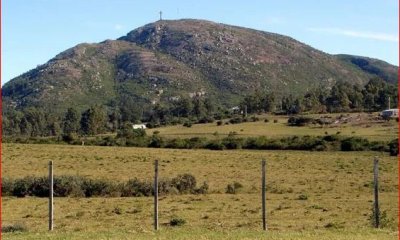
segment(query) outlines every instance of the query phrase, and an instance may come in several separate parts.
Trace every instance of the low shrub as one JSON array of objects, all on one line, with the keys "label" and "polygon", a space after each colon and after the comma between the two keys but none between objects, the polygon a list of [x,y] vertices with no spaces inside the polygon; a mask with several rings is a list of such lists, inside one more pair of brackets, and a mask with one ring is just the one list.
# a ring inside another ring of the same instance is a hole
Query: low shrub
[{"label": "low shrub", "polygon": [[122,197],[132,197],[151,196],[153,193],[153,187],[151,183],[149,182],[144,182],[139,180],[135,178],[135,179],[128,180],[125,184],[122,185],[122,189],[121,194]]},{"label": "low shrub", "polygon": [[182,218],[174,218],[172,219],[171,219],[169,224],[171,225],[169,226],[184,226],[182,225],[186,224],[186,220],[185,220]]},{"label": "low shrub", "polygon": [[350,137],[352,138],[347,138],[341,141],[341,150],[344,151],[361,151],[369,149],[369,144],[368,140],[362,138],[356,137]]},{"label": "low shrub", "polygon": [[150,142],[148,146],[148,147],[157,148],[161,148],[165,146],[165,143],[163,138],[157,135],[153,135],[151,138]]},{"label": "low shrub", "polygon": [[194,176],[190,174],[183,174],[181,175],[176,176],[178,177],[173,178],[171,182],[174,187],[181,193],[190,193],[195,191],[196,187],[196,180]]},{"label": "low shrub", "polygon": [[3,180],[2,178],[1,188],[2,192],[2,196],[12,196],[13,194],[13,192],[12,192],[14,188],[14,182],[8,178],[4,178]]},{"label": "low shrub", "polygon": [[189,121],[185,122],[183,125],[184,127],[188,127],[188,128],[192,127],[192,123]]},{"label": "low shrub", "polygon": [[[124,183],[114,182],[102,179],[90,179],[78,176],[54,176],[54,197],[95,197],[99,196],[104,197],[131,197],[150,196],[154,194],[153,189],[153,183],[149,181],[143,181],[136,179],[131,179]],[[28,196],[45,197],[49,196],[49,185],[47,177],[27,177],[14,180],[6,179],[2,179],[3,183],[7,184],[2,189],[3,195],[22,197]],[[198,189],[196,185],[196,178],[190,174],[186,173],[177,176],[171,179],[163,179],[159,181],[159,194],[204,194],[208,193],[209,187],[208,183],[204,182]]]},{"label": "low shrub", "polygon": [[305,126],[314,122],[314,119],[308,117],[298,116],[293,116],[288,119],[288,125],[291,126]]},{"label": "low shrub", "polygon": [[[222,145],[227,149],[241,149],[243,145],[243,141],[244,142],[242,138],[227,137],[222,140]],[[220,150],[222,149],[217,149]]]},{"label": "low shrub", "polygon": [[249,119],[253,122],[256,122],[260,120],[258,117],[254,116],[253,116]]},{"label": "low shrub", "polygon": [[236,117],[231,119],[230,118],[229,123],[234,124],[238,124],[244,122],[244,119],[240,117]]},{"label": "low shrub", "polygon": [[205,146],[205,148],[212,150],[224,150],[225,148],[225,146],[221,140],[212,140],[208,142]]},{"label": "low shrub", "polygon": [[302,201],[307,200],[308,200],[308,196],[305,194],[300,194],[297,198],[297,200],[304,200]]},{"label": "low shrub", "polygon": [[242,184],[238,182],[233,182],[235,183],[229,184],[227,185],[225,193],[226,192],[228,194],[235,194],[237,193],[239,189],[243,188],[243,185]]},{"label": "low shrub", "polygon": [[1,227],[1,232],[4,233],[8,233],[12,232],[10,233],[17,232],[26,232],[27,230],[26,226],[20,223],[16,223],[18,224],[10,225],[6,225]]},{"label": "low shrub", "polygon": [[392,141],[389,144],[389,151],[391,156],[395,156],[399,155],[399,148],[398,148],[399,146],[398,139],[396,139]]},{"label": "low shrub", "polygon": [[204,117],[198,120],[198,122],[199,124],[212,123],[216,120],[212,117]]}]

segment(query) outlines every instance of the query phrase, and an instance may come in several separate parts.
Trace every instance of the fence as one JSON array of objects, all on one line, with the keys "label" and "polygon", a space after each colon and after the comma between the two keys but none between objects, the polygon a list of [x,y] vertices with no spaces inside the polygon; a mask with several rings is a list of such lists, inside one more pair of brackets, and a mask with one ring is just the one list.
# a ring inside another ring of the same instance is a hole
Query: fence
[{"label": "fence", "polygon": [[[267,198],[266,194],[267,186],[267,180],[266,171],[267,165],[265,160],[261,160],[261,196],[260,200],[261,209],[261,213],[259,217],[254,216],[250,217],[235,217],[241,219],[246,219],[256,221],[260,223],[260,227],[265,231],[268,229],[267,224]],[[373,217],[374,227],[379,228],[380,226],[380,216],[381,214],[379,206],[379,180],[378,176],[379,168],[379,162],[378,157],[374,158],[373,171],[373,194],[374,198],[373,207]],[[48,167],[49,196],[48,201],[48,230],[51,231],[54,229],[54,221],[58,219],[53,216],[57,215],[57,211],[54,211],[54,192],[53,187],[54,183],[53,176],[53,163],[54,162],[50,161]],[[153,202],[154,206],[153,217],[153,226],[155,230],[159,230],[159,218],[160,214],[159,203],[159,161],[155,159],[154,166],[154,179],[153,183],[154,191],[154,198]],[[30,217],[29,221],[40,223],[39,222],[43,221],[43,218],[34,218]],[[5,219],[5,222],[18,222],[18,219]],[[231,216],[230,216],[230,218],[236,218]],[[163,197],[165,199],[169,197]]]}]

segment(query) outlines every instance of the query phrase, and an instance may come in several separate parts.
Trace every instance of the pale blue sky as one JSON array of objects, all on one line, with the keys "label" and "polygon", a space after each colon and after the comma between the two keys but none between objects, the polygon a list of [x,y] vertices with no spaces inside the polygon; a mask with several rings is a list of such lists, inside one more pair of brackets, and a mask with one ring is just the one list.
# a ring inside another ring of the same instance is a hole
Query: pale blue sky
[{"label": "pale blue sky", "polygon": [[165,19],[195,18],[258,29],[287,35],[325,52],[333,54],[344,53],[366,56],[381,59],[398,66],[398,0],[250,0],[246,1],[224,0],[151,0],[147,1],[127,0],[2,0],[2,15],[2,84],[15,77],[37,66],[46,62],[60,52],[83,42],[98,42],[108,39],[115,39],[140,26],[158,20],[160,9]]}]

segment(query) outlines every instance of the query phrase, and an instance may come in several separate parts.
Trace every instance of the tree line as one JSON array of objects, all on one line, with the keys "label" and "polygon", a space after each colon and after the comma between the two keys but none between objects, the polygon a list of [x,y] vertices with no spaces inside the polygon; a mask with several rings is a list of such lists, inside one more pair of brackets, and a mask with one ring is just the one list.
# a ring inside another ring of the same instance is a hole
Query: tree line
[{"label": "tree line", "polygon": [[193,123],[205,123],[226,118],[235,117],[236,114],[271,112],[277,114],[298,114],[306,112],[315,113],[361,111],[380,111],[387,108],[390,97],[392,107],[397,107],[397,86],[374,77],[363,87],[345,82],[338,82],[329,89],[319,88],[309,91],[302,97],[284,96],[279,100],[273,93],[264,93],[258,92],[244,97],[236,109],[236,112],[225,107],[221,107],[217,102],[211,98],[197,96],[193,98],[180,97],[179,99],[165,103],[158,103],[145,110],[142,103],[136,102],[128,96],[121,98],[118,103],[112,103],[107,106],[94,105],[81,112],[71,106],[63,114],[58,115],[39,107],[30,107],[20,110],[9,108],[4,111],[2,120],[4,136],[23,136],[27,137],[60,136],[67,140],[80,135],[90,136],[108,132],[117,132],[122,129],[132,127],[132,123],[146,122],[149,127],[157,127],[161,125],[182,124],[189,126]]},{"label": "tree line", "polygon": [[357,85],[353,85],[347,82],[338,82],[329,89],[319,88],[309,91],[303,96],[295,98],[291,95],[282,97],[280,100],[277,100],[273,93],[261,93],[257,92],[252,95],[246,96],[240,105],[242,109],[246,109],[248,113],[273,112],[283,114],[298,114],[307,112],[312,113],[318,113],[353,112],[365,111],[370,112],[377,111],[381,111],[388,108],[389,99],[390,97],[392,109],[397,107],[398,101],[397,93],[398,89],[397,85],[390,84],[378,78],[373,78],[363,87]]}]

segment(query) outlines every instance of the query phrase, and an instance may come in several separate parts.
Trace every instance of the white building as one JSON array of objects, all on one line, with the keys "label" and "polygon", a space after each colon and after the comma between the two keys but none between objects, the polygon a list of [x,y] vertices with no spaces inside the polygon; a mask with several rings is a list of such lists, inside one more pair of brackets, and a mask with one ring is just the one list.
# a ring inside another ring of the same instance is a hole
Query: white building
[{"label": "white building", "polygon": [[146,129],[146,125],[144,124],[134,124],[132,125],[133,129]]}]

